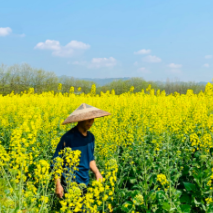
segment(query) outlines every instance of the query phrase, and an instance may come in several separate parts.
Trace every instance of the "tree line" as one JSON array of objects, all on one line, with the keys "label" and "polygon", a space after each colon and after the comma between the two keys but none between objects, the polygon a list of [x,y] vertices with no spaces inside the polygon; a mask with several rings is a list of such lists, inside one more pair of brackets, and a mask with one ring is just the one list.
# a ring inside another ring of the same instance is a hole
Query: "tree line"
[{"label": "tree line", "polygon": [[[0,94],[6,95],[12,92],[16,93],[20,93],[29,90],[29,88],[34,88],[34,93],[40,93],[50,91],[59,92],[58,86],[60,82],[62,85],[60,92],[65,93],[69,93],[71,87],[74,87],[74,91],[77,92],[79,87],[81,88],[81,92],[86,93],[90,93],[92,85],[96,82],[91,81],[74,78],[75,77],[63,76],[59,77],[53,72],[46,71],[42,69],[36,69],[27,64],[15,65],[8,67],[2,64],[0,67]],[[132,86],[134,87],[134,92],[146,91],[146,89],[150,83],[152,87],[156,92],[159,88],[161,91],[165,90],[166,94],[170,94],[176,92],[181,94],[185,94],[188,89],[193,89],[194,93],[198,93],[205,90],[205,85],[194,82],[185,82],[173,81],[167,80],[166,82],[146,81],[142,78],[136,78],[131,78],[127,80],[116,80],[112,82],[102,86],[96,84],[96,94],[100,94],[100,92],[112,91],[113,88],[116,94],[121,94],[129,91]]]},{"label": "tree line", "polygon": [[106,92],[104,91],[114,89],[116,94],[120,94],[124,92],[128,92],[131,86],[134,86],[134,92],[139,92],[143,89],[146,93],[146,87],[147,89],[150,84],[155,91],[159,90],[163,91],[163,90],[167,93],[165,94],[170,94],[176,92],[180,93],[181,94],[186,94],[186,93],[188,89],[192,89],[193,90],[195,94],[197,94],[201,91],[205,92],[205,84],[201,84],[196,82],[181,82],[177,80],[176,81],[172,81],[168,79],[164,82],[154,81],[146,81],[142,78],[136,78],[138,77],[134,78],[131,78],[125,81],[119,80],[111,82],[111,83],[101,87],[101,91]]},{"label": "tree line", "polygon": [[34,88],[34,92],[39,94],[40,93],[50,91],[58,92],[58,85],[60,82],[63,86],[61,91],[62,93],[69,92],[71,85],[76,89],[81,87],[81,92],[89,93],[91,87],[94,82],[90,81],[80,80],[82,79],[76,79],[72,77],[64,76],[59,77],[53,72],[49,72],[42,69],[36,69],[27,64],[16,65],[17,64],[9,67],[2,65],[0,67],[0,94],[6,95],[14,91],[14,93],[20,93],[26,91],[30,88]]}]

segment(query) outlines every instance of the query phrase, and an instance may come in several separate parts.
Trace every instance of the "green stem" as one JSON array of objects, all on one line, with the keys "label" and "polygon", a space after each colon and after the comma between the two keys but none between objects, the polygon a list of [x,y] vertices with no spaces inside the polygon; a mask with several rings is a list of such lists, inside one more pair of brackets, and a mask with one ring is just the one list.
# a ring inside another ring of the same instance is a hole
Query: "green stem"
[{"label": "green stem", "polygon": [[[43,208],[44,203],[45,199],[43,199],[43,201],[40,209],[39,212],[40,213]],[[43,198],[44,198],[44,193],[43,180],[42,182],[42,186]]]},{"label": "green stem", "polygon": [[21,176],[19,186],[19,209],[21,209],[22,205],[21,206],[22,202],[22,176],[23,164],[21,167]]},{"label": "green stem", "polygon": [[[103,202],[102,211],[104,212],[105,203],[104,199]],[[106,190],[104,186],[104,188],[104,198],[105,196],[105,192]]]},{"label": "green stem", "polygon": [[[13,187],[11,185],[6,173],[6,172],[3,166],[1,165],[3,171],[4,171],[6,178],[7,181],[9,186],[11,187],[9,188],[12,188],[14,192],[14,190]],[[3,174],[3,176],[4,176],[4,175]]]}]

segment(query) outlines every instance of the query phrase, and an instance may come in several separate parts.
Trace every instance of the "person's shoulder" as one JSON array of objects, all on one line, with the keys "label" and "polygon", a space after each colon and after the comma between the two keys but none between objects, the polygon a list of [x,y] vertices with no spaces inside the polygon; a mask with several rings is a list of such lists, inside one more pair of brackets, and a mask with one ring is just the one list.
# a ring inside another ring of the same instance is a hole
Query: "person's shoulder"
[{"label": "person's shoulder", "polygon": [[71,144],[73,140],[74,135],[74,131],[71,129],[69,130],[65,133],[63,134],[60,141],[65,145],[63,146],[71,146]]},{"label": "person's shoulder", "polygon": [[76,126],[67,131],[67,133],[68,135],[73,134],[76,132]]},{"label": "person's shoulder", "polygon": [[63,138],[64,139],[69,137],[73,135],[74,133],[74,128],[73,128],[69,130],[63,134],[61,138]]},{"label": "person's shoulder", "polygon": [[61,137],[60,141],[65,142],[67,137],[67,133],[68,132],[64,133]]},{"label": "person's shoulder", "polygon": [[94,140],[95,140],[95,137],[92,132],[88,131],[88,133],[91,139]]}]

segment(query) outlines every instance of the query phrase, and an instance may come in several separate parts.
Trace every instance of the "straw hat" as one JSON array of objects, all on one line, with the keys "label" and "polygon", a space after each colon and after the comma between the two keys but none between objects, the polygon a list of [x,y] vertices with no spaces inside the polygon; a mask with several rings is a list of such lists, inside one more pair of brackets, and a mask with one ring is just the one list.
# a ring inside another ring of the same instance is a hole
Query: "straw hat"
[{"label": "straw hat", "polygon": [[102,117],[105,116],[110,115],[110,113],[99,109],[95,107],[91,106],[87,104],[83,103],[72,113],[68,116],[62,124],[64,125],[65,124],[76,122],[87,120],[94,118]]}]

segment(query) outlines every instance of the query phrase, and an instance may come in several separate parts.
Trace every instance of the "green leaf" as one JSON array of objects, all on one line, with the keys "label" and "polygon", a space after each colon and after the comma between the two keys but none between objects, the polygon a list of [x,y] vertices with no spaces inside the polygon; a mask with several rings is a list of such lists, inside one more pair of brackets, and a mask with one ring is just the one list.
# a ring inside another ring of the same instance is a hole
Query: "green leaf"
[{"label": "green leaf", "polygon": [[213,211],[213,204],[210,204],[208,207],[207,213],[212,213]]},{"label": "green leaf", "polygon": [[180,206],[183,213],[190,213],[191,209],[190,205],[186,204],[184,204]]},{"label": "green leaf", "polygon": [[156,194],[153,190],[153,193],[152,190],[149,194],[148,200],[149,198],[150,201],[154,201],[156,198]]},{"label": "green leaf", "polygon": [[180,197],[181,197],[182,193],[180,190],[176,190],[175,193],[175,197],[176,199]]},{"label": "green leaf", "polygon": [[134,190],[134,189],[138,190],[142,190],[143,188],[139,185],[135,185],[130,189]]},{"label": "green leaf", "polygon": [[129,201],[127,201],[122,205],[121,209],[123,209],[121,210],[128,213],[132,208],[133,202]]},{"label": "green leaf", "polygon": [[136,173],[136,167],[132,167],[133,172]]},{"label": "green leaf", "polygon": [[181,203],[191,204],[189,203],[191,203],[191,199],[189,195],[188,196],[187,192],[183,192],[183,193],[180,199]]},{"label": "green leaf", "polygon": [[194,198],[194,201],[195,205],[200,205],[201,203],[196,200],[196,198]]},{"label": "green leaf", "polygon": [[10,190],[8,189],[6,189],[4,190],[6,195],[10,194]]},{"label": "green leaf", "polygon": [[196,185],[188,182],[183,182],[184,185],[187,191],[195,191],[196,189]]},{"label": "green leaf", "polygon": [[134,198],[133,199],[133,203],[137,206],[139,206],[140,205],[141,207],[141,203],[138,199]]},{"label": "green leaf", "polygon": [[161,190],[156,192],[158,199],[165,199],[166,197],[165,196],[165,192]]},{"label": "green leaf", "polygon": [[206,155],[200,155],[200,159],[202,163],[203,162],[207,160],[208,156]]},{"label": "green leaf", "polygon": [[163,202],[162,204],[162,208],[167,211],[171,210],[170,209],[170,204],[166,202]]},{"label": "green leaf", "polygon": [[137,179],[133,178],[129,178],[131,179],[129,180],[131,184],[133,184],[137,182]]},{"label": "green leaf", "polygon": [[117,184],[121,186],[123,184],[124,180],[124,178],[121,178],[121,179],[117,181]]},{"label": "green leaf", "polygon": [[194,155],[197,159],[201,154],[201,152],[200,151],[196,151]]},{"label": "green leaf", "polygon": [[136,195],[140,193],[140,191],[138,190],[132,190],[134,191],[130,191],[130,195],[131,197],[135,197]]},{"label": "green leaf", "polygon": [[189,167],[188,166],[184,166],[184,168],[182,172],[183,175],[188,175],[189,171]]},{"label": "green leaf", "polygon": [[121,190],[118,191],[119,196],[124,197],[125,195],[125,191],[121,189]]}]

